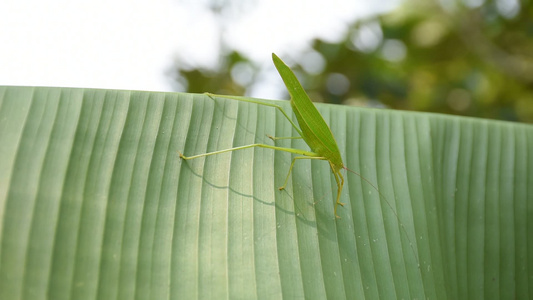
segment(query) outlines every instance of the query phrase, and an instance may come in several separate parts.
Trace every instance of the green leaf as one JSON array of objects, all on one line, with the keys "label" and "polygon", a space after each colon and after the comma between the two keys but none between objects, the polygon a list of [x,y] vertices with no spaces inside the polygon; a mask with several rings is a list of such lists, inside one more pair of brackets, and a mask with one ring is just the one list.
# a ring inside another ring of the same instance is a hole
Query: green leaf
[{"label": "green leaf", "polygon": [[[163,298],[318,299],[434,299],[529,298],[533,275],[533,222],[527,221],[533,217],[533,127],[529,125],[429,114],[316,104],[336,138],[346,165],[366,178],[372,185],[349,172],[341,200],[347,204],[338,210],[340,221],[333,217],[336,185],[327,161],[298,161],[285,191],[279,191],[291,163],[291,154],[267,149],[249,149],[186,161],[179,160],[178,151],[191,155],[258,142],[271,143],[265,135],[291,136],[292,127],[276,110],[258,105],[191,94],[59,88],[0,87],[0,299],[45,298],[56,299]],[[306,149],[303,140],[280,140],[276,145]],[[289,102],[280,103],[290,111]]]}]

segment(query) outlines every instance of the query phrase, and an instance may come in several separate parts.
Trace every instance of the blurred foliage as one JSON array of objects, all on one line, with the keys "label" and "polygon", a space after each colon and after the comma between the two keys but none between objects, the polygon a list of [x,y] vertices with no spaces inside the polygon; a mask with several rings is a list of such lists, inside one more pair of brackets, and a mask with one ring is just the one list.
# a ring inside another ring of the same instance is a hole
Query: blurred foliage
[{"label": "blurred foliage", "polygon": [[[301,55],[313,58],[316,62],[297,61],[303,66],[300,73],[302,81],[314,100],[333,103],[375,105],[379,103],[391,108],[446,113],[527,122],[533,122],[533,18],[533,1],[525,0],[461,0],[437,1],[425,0],[410,0],[391,13],[368,20],[360,21],[351,25],[343,40],[333,44],[318,40],[314,41],[309,52],[321,55]],[[234,82],[228,71],[243,63],[254,65],[236,52],[232,52],[222,60],[222,67],[218,71],[192,70],[178,70],[177,77],[186,82],[187,92],[211,92],[243,95],[248,86]],[[323,65],[320,72],[305,72],[305,64]],[[255,81],[252,77],[249,86]]]},{"label": "blurred foliage", "polygon": [[182,85],[186,87],[186,92],[193,93],[200,93],[209,92],[218,94],[239,95],[244,95],[246,88],[235,81],[230,74],[231,70],[241,63],[249,64],[248,60],[243,57],[237,52],[234,52],[221,58],[222,62],[218,71],[204,69],[188,68],[178,69],[177,81]]}]

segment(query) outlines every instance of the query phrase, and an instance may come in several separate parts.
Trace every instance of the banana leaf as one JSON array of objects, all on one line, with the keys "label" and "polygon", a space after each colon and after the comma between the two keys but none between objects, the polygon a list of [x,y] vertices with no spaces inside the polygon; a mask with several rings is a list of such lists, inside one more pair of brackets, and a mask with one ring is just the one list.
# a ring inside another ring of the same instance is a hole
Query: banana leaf
[{"label": "banana leaf", "polygon": [[[281,299],[530,299],[533,274],[533,127],[529,125],[446,115],[316,104],[336,138],[345,164],[356,173],[348,172],[336,220],[333,211],[337,189],[328,162],[298,159],[285,190],[278,190],[286,178],[292,154],[256,147],[182,162],[178,152],[191,155],[256,143],[273,143],[266,135],[289,136],[296,134],[285,118],[271,107],[192,94],[42,87],[0,87],[0,299]],[[302,140],[278,140],[275,145],[309,150]],[[289,102],[277,102],[290,112]]]}]

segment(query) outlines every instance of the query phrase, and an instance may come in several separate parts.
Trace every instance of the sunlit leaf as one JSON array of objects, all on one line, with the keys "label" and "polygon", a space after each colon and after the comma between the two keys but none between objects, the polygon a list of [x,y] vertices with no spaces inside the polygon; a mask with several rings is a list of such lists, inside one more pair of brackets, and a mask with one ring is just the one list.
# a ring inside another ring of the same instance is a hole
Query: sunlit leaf
[{"label": "sunlit leaf", "polygon": [[[213,100],[203,95],[128,91],[58,88],[0,87],[0,299],[42,298],[61,299],[151,298],[156,299],[234,298],[293,299],[433,299],[530,298],[528,286],[533,270],[532,234],[533,180],[533,126],[439,115],[327,105],[316,105],[335,135],[346,165],[373,184],[349,172],[341,200],[347,204],[338,210],[341,220],[334,219],[335,182],[327,161],[298,161],[286,190],[280,191],[291,161],[291,154],[264,149],[250,149],[182,162],[177,151],[190,155],[253,143],[272,143],[265,135],[290,136],[293,130],[288,122],[272,108],[229,100]],[[306,149],[303,140],[282,140],[277,144]],[[290,111],[289,102],[280,103]]]}]

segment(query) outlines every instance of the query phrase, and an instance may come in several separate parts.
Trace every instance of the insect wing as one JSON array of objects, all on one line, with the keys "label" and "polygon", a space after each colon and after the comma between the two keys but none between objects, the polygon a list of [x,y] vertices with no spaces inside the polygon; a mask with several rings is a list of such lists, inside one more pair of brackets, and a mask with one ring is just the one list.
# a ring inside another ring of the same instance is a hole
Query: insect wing
[{"label": "insect wing", "polygon": [[336,142],[330,129],[316,108],[290,68],[278,57],[272,53],[274,63],[288,90],[291,97],[291,105],[295,114],[303,134],[303,138],[313,151],[325,157],[332,163],[340,169],[343,165],[342,159]]}]

